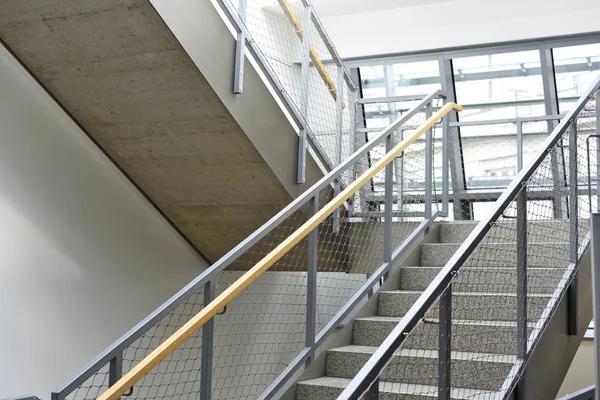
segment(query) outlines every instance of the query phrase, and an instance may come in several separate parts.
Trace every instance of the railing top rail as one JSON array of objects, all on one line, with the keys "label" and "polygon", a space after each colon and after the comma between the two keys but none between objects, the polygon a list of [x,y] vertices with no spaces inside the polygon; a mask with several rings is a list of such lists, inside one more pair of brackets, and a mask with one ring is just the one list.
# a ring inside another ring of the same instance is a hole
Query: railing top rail
[{"label": "railing top rail", "polygon": [[510,118],[489,120],[467,121],[452,122],[450,125],[452,127],[462,127],[473,126],[492,125],[512,123],[533,122],[538,122],[559,120],[565,117],[566,114],[556,114],[558,115],[535,116]]},{"label": "railing top rail", "polygon": [[392,96],[365,98],[358,99],[356,102],[358,104],[367,104],[388,103],[409,101],[421,100],[427,96],[427,94],[419,94],[417,95],[393,96]]},{"label": "railing top rail", "polygon": [[595,385],[592,385],[586,388],[585,388],[573,393],[560,398],[560,400],[593,400],[595,395]]},{"label": "railing top rail", "polygon": [[134,385],[192,335],[242,292],[286,254],[338,208],[349,198],[367,183],[413,143],[447,114],[454,110],[459,112],[463,108],[455,103],[448,102],[426,121],[407,138],[403,140],[359,177],[351,183],[340,193],[318,211],[294,232],[211,302],[177,331],[162,343],[149,355],[141,361],[118,381],[100,396],[97,400],[116,400]]},{"label": "railing top rail", "polygon": [[482,241],[493,225],[522,189],[522,185],[530,179],[546,157],[549,150],[555,146],[577,115],[582,111],[589,100],[594,98],[594,93],[600,89],[600,75],[578,100],[543,144],[533,160],[529,162],[529,166],[520,171],[495,204],[493,211],[479,223],[401,320],[337,399],[359,399],[369,388],[404,341],[406,337],[423,317],[438,297],[442,293],[466,260],[470,257],[473,251]]},{"label": "railing top rail", "polygon": [[77,374],[53,393],[61,394],[70,393],[146,332],[160,320],[207,283],[216,278],[219,273],[229,266],[239,257],[268,234],[287,218],[303,206],[311,198],[317,193],[338,179],[358,160],[384,141],[393,132],[408,121],[434,99],[441,98],[446,98],[445,92],[437,90],[427,96],[411,109],[393,122],[373,139],[364,145],[342,163],[336,167],[264,224],[197,277],[175,294],[147,317],[131,329],[96,357]]}]

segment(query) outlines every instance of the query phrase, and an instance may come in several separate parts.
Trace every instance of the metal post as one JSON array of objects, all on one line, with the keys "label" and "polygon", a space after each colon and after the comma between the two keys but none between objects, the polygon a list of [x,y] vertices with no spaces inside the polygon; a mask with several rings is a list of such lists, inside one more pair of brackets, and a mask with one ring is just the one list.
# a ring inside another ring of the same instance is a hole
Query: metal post
[{"label": "metal post", "polygon": [[[596,139],[596,177],[597,199],[597,209],[600,213],[600,143],[598,139]],[[596,135],[600,136],[600,91],[596,91]],[[589,170],[588,172],[590,175],[591,173]],[[591,186],[589,189],[591,193]]]},{"label": "metal post", "polygon": [[[552,49],[546,45],[543,45],[540,51],[540,61],[544,94],[546,115],[555,115],[559,114],[558,100],[554,67],[554,63]],[[554,196],[553,202],[554,212],[554,217],[562,220],[565,216],[566,210],[565,197],[561,193],[561,188],[565,188],[564,174],[562,171],[563,158],[561,146],[550,154]],[[547,123],[549,134],[553,131],[556,125],[556,121],[549,120]]]},{"label": "metal post", "polygon": [[337,67],[337,86],[336,109],[336,121],[337,125],[336,134],[336,149],[338,153],[337,161],[338,165],[342,163],[343,157],[343,133],[344,101],[343,103],[345,81],[344,80],[344,71],[341,65]]},{"label": "metal post", "polygon": [[[454,219],[459,220],[467,220],[471,219],[471,206],[469,202],[460,200],[460,194],[466,189],[462,146],[459,128],[449,130],[449,167],[452,172],[452,181],[453,201]],[[453,67],[452,60],[440,54],[438,61],[440,72],[442,90],[446,92],[448,97],[446,101],[456,101]],[[447,117],[452,122],[458,122],[458,112],[451,112]]]},{"label": "metal post", "polygon": [[[592,268],[593,309],[594,334],[595,380],[596,388],[600,387],[600,329],[597,328],[600,327],[600,214],[596,213],[591,215],[591,246]],[[598,394],[594,397],[598,400]]]},{"label": "metal post", "polygon": [[[578,164],[577,121],[576,119],[571,122],[569,134],[569,207],[570,237],[570,262],[578,264],[578,198]],[[574,277],[569,287],[568,295],[569,313],[569,322],[568,330],[570,335],[577,335],[578,329],[578,271]]]},{"label": "metal post", "polygon": [[[314,357],[314,349],[316,341],[316,336],[317,288],[318,229],[317,226],[308,234],[308,249],[307,272],[307,303],[306,326],[306,346],[311,349],[310,356],[307,358],[306,365],[310,364]],[[318,212],[319,204],[319,192],[316,192],[314,196],[308,201],[308,218],[312,217]]]},{"label": "metal post", "polygon": [[449,126],[450,120],[448,116],[444,116],[443,121],[442,154],[442,216],[447,217],[449,216],[449,191],[450,181],[449,170],[449,159],[448,155],[449,149],[449,142],[450,128]]},{"label": "metal post", "polygon": [[438,400],[451,400],[451,364],[452,334],[452,282],[441,295],[439,305],[439,348],[438,371]]},{"label": "metal post", "polygon": [[525,362],[527,354],[527,260],[527,187],[524,183],[521,191],[517,197],[517,203],[516,207],[517,219],[516,229],[517,239],[517,257],[516,261],[517,265],[517,358]]},{"label": "metal post", "polygon": [[516,122],[517,126],[517,172],[521,171],[523,167],[523,122],[520,120],[518,118]]},{"label": "metal post", "polygon": [[109,367],[109,381],[108,386],[110,387],[114,385],[122,376],[123,353],[119,353],[115,357],[110,360]]},{"label": "metal post", "polygon": [[[390,263],[389,267],[390,271],[386,275],[391,271],[392,247],[392,235],[393,195],[393,184],[394,168],[393,163],[388,163],[385,168],[385,180],[384,205],[385,209],[384,220],[384,244],[383,259],[384,263]],[[393,134],[391,134],[386,137],[386,153],[393,149]]]},{"label": "metal post", "polygon": [[[425,186],[424,199],[425,205],[424,209],[425,219],[430,219],[432,215],[433,187],[433,127],[426,131],[425,138]],[[429,119],[432,115],[432,103],[430,102],[426,107],[426,119]]]},{"label": "metal post", "polygon": [[[334,211],[334,212],[332,216],[332,232],[337,235],[340,231],[340,226],[341,220],[340,222],[341,214],[341,206]],[[333,184],[334,186],[334,197],[338,195],[341,191],[341,185],[340,181],[336,179]]]},{"label": "metal post", "polygon": [[[234,77],[234,85],[233,92],[236,94],[243,94],[243,78],[244,74],[245,52],[245,44],[246,38],[244,32],[240,31],[237,35],[236,48],[235,62]],[[243,23],[246,19],[246,0],[239,0],[239,16]]]},{"label": "metal post", "polygon": [[[214,340],[214,318],[212,318],[203,326],[202,331],[201,367],[201,371],[200,378],[201,378],[200,395],[200,400],[210,400],[212,396],[212,383]],[[208,306],[215,298],[216,282],[212,279],[204,285],[204,307]]]},{"label": "metal post", "polygon": [[[302,77],[300,109],[302,115],[306,123],[308,119],[309,78],[310,70],[310,55],[311,31],[310,27],[312,15],[311,6],[305,6],[305,17],[304,15],[302,38],[303,38],[302,55]],[[308,141],[306,129],[302,126],[299,133],[298,164],[298,171],[297,182],[301,184],[305,183],[306,179],[306,161],[308,146]]]}]

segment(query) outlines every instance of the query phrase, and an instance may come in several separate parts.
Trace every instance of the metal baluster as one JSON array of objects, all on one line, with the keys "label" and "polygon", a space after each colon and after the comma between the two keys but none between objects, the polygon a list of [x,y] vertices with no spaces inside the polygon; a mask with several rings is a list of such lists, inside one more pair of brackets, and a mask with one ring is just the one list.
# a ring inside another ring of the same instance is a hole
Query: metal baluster
[{"label": "metal baluster", "polygon": [[600,304],[600,233],[600,214],[596,213],[591,215],[591,244],[592,272],[593,306],[594,338],[595,372],[595,380],[596,388],[600,387],[600,359],[600,328]]},{"label": "metal baluster", "polygon": [[[210,400],[212,395],[212,379],[214,340],[214,318],[211,318],[202,328],[201,368],[200,379],[201,377],[200,398],[202,400]],[[204,285],[204,305],[205,307],[213,301],[215,297],[216,284],[214,280],[211,280]]]},{"label": "metal baluster", "polygon": [[[308,121],[308,108],[309,86],[310,60],[311,32],[310,26],[311,26],[312,10],[310,6],[306,4],[305,9],[305,14],[302,27],[303,30],[302,35],[303,40],[302,53],[302,75],[300,111],[305,121]],[[306,182],[306,161],[308,146],[307,130],[302,126],[299,133],[298,173],[297,182],[301,184]]]},{"label": "metal baluster", "polygon": [[517,125],[517,172],[521,171],[523,167],[523,121],[517,119],[516,123]]},{"label": "metal baluster", "polygon": [[[577,265],[578,261],[578,171],[578,163],[577,158],[578,154],[577,131],[577,120],[575,119],[571,124],[569,134],[569,205],[570,241],[570,262]],[[574,277],[568,289],[568,304],[569,310],[568,331],[570,335],[577,335],[578,329],[578,271]]]},{"label": "metal baluster", "polygon": [[[314,355],[314,350],[316,339],[316,315],[317,301],[316,297],[317,287],[318,237],[318,225],[308,234],[308,249],[307,272],[307,303],[306,326],[306,346],[312,349],[306,363],[307,367],[313,361]],[[310,218],[318,212],[319,204],[319,192],[316,192],[313,198],[308,201],[308,217]]]},{"label": "metal baluster", "polygon": [[[527,230],[527,187],[525,182],[521,191],[517,196],[517,222],[516,226],[517,266],[517,336],[516,340],[517,344],[517,360],[525,364],[527,357],[527,344],[528,340],[527,319]],[[525,390],[525,380],[522,376],[517,387],[517,398],[520,399],[524,398]]]},{"label": "metal baluster", "polygon": [[439,348],[438,371],[438,400],[451,400],[451,360],[452,338],[452,282],[440,296],[439,309]]},{"label": "metal baluster", "polygon": [[449,216],[449,190],[450,182],[449,170],[450,166],[449,161],[449,151],[450,119],[447,114],[443,119],[443,126],[442,149],[442,214],[445,218]]},{"label": "metal baluster", "polygon": [[[245,52],[245,44],[246,38],[244,32],[240,31],[237,35],[236,48],[235,62],[234,79],[234,85],[233,92],[236,94],[243,94],[243,78],[244,74]],[[246,19],[246,0],[240,0],[239,13],[240,18],[243,23]]]},{"label": "metal baluster", "polygon": [[[425,219],[430,219],[432,215],[433,188],[433,184],[432,180],[433,176],[433,127],[425,133],[426,144],[425,153],[425,194],[424,198],[425,206]],[[432,103],[430,102],[426,107],[426,119],[429,119],[432,115]]]},{"label": "metal baluster", "polygon": [[[388,270],[385,275],[384,278],[388,277],[391,271],[392,247],[392,236],[393,228],[392,224],[393,210],[393,192],[394,184],[393,186],[394,167],[393,162],[386,165],[385,172],[384,215],[384,238],[383,259],[384,263],[388,263]],[[393,134],[391,134],[386,137],[386,153],[390,152],[393,148]]]}]

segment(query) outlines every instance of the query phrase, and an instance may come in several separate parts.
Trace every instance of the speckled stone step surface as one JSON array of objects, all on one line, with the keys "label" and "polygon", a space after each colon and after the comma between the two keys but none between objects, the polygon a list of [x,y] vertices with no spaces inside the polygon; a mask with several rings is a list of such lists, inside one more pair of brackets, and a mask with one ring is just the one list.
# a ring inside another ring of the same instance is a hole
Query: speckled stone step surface
[{"label": "speckled stone step surface", "polygon": [[[453,318],[460,320],[497,321],[514,321],[516,317],[516,293],[468,292],[459,292],[453,291],[452,312]],[[403,317],[423,292],[399,290],[401,291],[383,291],[379,293],[378,304],[378,316]],[[528,294],[528,310],[529,320],[537,320],[549,302],[551,295],[547,294],[533,294]],[[438,308],[436,302],[427,317],[435,318]]]},{"label": "speckled stone step surface", "polygon": [[[475,321],[453,320],[452,327],[452,348],[456,351],[516,355],[516,323],[507,321]],[[401,318],[375,316],[371,317],[358,318],[354,321],[353,332],[353,344],[363,346],[379,346],[383,341],[397,325]],[[403,348],[412,349],[437,350],[439,346],[438,338],[439,324],[430,322],[421,324],[407,338]],[[530,322],[529,326],[530,332],[536,324]]]},{"label": "speckled stone step surface", "polygon": [[[517,278],[516,267],[463,267],[453,283],[453,289],[460,292],[479,291],[485,291],[503,293],[516,293],[517,287]],[[528,268],[528,292],[533,293],[553,293],[564,274],[563,268]],[[400,286],[402,290],[425,290],[443,267],[418,267],[401,267],[400,274]]]},{"label": "speckled stone step surface", "polygon": [[[342,392],[351,381],[351,379],[331,377],[324,377],[302,382],[297,386],[297,400],[335,400]],[[430,400],[438,398],[438,390],[437,386],[398,383],[390,382],[380,382],[379,400]],[[495,392],[472,389],[457,389],[452,389],[451,396],[451,400],[484,399],[489,399],[494,398]]]},{"label": "speckled stone step surface", "polygon": [[[516,243],[481,243],[463,266],[494,267],[504,267],[516,264],[517,250]],[[569,263],[569,242],[547,242],[539,243],[535,243],[530,243],[528,247],[528,267],[566,268]],[[421,246],[421,265],[429,267],[443,267],[457,251],[461,244],[436,243],[428,243]]]},{"label": "speckled stone step surface", "polygon": [[[560,242],[569,240],[569,221],[530,221],[528,224],[528,236],[532,241]],[[440,243],[463,243],[479,222],[477,221],[454,221],[440,223]],[[516,241],[516,221],[504,221],[496,224],[493,229],[484,240],[497,242],[502,241]],[[580,228],[581,232],[587,231],[589,223],[585,220],[580,220]]]},{"label": "speckled stone step surface", "polygon": [[[515,360],[515,356],[465,352],[452,352],[452,382],[456,387],[486,390],[498,390],[508,374]],[[382,381],[433,386],[437,384],[438,370],[438,351],[424,350],[402,349],[392,359],[390,363],[384,370],[381,376]],[[347,378],[353,378],[378,347],[353,345],[327,350],[326,375],[330,377]]]}]

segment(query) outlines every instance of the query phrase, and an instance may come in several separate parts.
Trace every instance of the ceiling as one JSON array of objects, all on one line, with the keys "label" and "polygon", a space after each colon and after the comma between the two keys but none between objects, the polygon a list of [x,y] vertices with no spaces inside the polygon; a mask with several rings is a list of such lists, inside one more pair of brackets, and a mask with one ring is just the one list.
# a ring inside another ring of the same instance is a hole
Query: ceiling
[{"label": "ceiling", "polygon": [[347,14],[355,14],[397,8],[405,8],[452,1],[455,0],[312,0],[312,3],[317,11],[318,15],[323,18]]}]

